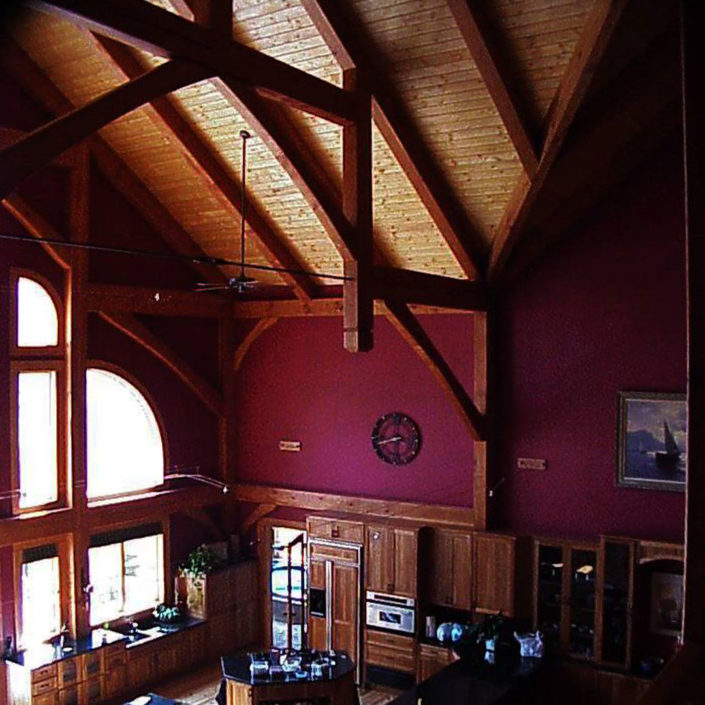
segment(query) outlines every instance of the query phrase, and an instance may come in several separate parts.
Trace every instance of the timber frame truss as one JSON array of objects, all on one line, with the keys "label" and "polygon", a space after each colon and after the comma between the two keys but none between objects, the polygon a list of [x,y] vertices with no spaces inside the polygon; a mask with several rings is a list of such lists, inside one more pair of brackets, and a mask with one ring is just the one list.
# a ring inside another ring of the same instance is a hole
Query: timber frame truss
[{"label": "timber frame truss", "polygon": [[[556,160],[628,0],[597,0],[542,126],[533,125],[502,67],[501,54],[474,0],[446,0],[523,167],[489,252],[472,220],[422,138],[389,77],[385,75],[371,39],[354,30],[347,5],[339,0],[301,0],[303,6],[340,65],[342,89],[232,40],[232,0],[170,0],[179,15],[142,0],[30,0],[33,8],[63,17],[90,30],[97,49],[110,59],[120,85],[84,106],[74,106],[12,40],[6,40],[5,66],[56,118],[25,136],[0,130],[0,196],[5,207],[38,238],[56,237],[49,226],[14,191],[23,179],[47,164],[68,158],[82,142],[105,176],[136,208],[163,239],[181,254],[204,255],[199,246],[97,131],[123,114],[148,103],[154,108],[152,118],[177,141],[229,213],[242,214],[239,185],[217,159],[169,93],[203,79],[218,78],[219,90],[271,150],[315,213],[342,259],[345,281],[341,298],[329,299],[306,273],[283,274],[296,300],[234,303],[225,297],[198,297],[182,291],[158,291],[138,288],[90,285],[85,278],[85,256],[70,258],[76,286],[89,308],[145,347],[176,372],[220,420],[221,470],[224,480],[233,474],[228,449],[234,432],[228,392],[246,348],[232,352],[234,318],[260,318],[246,344],[285,315],[343,315],[344,347],[351,352],[372,349],[374,315],[385,315],[426,364],[461,415],[475,444],[474,525],[484,529],[487,522],[488,363],[491,321],[491,287],[498,285]],[[462,280],[395,268],[373,244],[371,124],[373,120],[468,279]],[[134,315],[141,313],[212,316],[220,320],[221,390],[214,389],[174,355]],[[474,390],[466,391],[420,324],[415,313],[438,310],[473,313],[475,354]],[[276,105],[278,101],[343,126],[343,195],[339,197],[321,165],[306,151]],[[259,250],[272,265],[293,270],[306,269],[266,212],[249,203],[247,218]],[[155,69],[145,66],[134,47],[168,59]],[[192,265],[197,276],[222,282],[222,274],[202,265]]]}]

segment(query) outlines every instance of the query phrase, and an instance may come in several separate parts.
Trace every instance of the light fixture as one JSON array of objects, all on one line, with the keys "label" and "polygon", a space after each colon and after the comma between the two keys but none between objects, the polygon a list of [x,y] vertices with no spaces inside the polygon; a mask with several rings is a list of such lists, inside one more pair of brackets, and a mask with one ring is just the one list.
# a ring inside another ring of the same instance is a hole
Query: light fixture
[{"label": "light fixture", "polygon": [[183,479],[189,479],[220,489],[225,494],[229,493],[229,488],[227,484],[214,478],[197,473],[192,473],[177,472],[164,475],[164,483],[170,480]]}]

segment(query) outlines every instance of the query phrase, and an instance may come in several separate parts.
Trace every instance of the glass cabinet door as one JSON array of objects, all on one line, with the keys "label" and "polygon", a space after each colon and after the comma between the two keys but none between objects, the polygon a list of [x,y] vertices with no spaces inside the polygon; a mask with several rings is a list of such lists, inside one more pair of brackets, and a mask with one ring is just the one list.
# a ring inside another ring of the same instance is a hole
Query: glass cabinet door
[{"label": "glass cabinet door", "polygon": [[627,668],[631,659],[630,653],[634,564],[635,559],[633,542],[604,538],[602,544],[602,588],[600,596],[600,651],[599,656],[601,663]]},{"label": "glass cabinet door", "polygon": [[590,660],[594,658],[596,601],[597,559],[597,551],[588,549],[572,548],[570,552],[569,580],[570,589],[568,642],[568,651],[571,656]]},{"label": "glass cabinet door", "polygon": [[538,544],[536,551],[537,570],[536,619],[536,627],[544,636],[544,641],[557,645],[560,640],[561,622],[563,603],[563,572],[564,568],[563,555],[563,549],[561,545]]}]

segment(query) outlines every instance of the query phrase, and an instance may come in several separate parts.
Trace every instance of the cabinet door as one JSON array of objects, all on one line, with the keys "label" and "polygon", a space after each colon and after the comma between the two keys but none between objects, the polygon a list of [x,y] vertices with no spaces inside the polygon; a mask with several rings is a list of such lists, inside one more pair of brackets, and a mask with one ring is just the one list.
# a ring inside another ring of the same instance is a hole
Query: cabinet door
[{"label": "cabinet door", "polygon": [[59,691],[59,705],[79,705],[79,690],[78,685],[71,685]]},{"label": "cabinet door", "polygon": [[416,598],[418,590],[418,535],[416,531],[401,529],[394,529],[393,575],[391,593]]},{"label": "cabinet door", "polygon": [[128,682],[131,689],[139,689],[145,684],[153,680],[155,673],[154,654],[150,652],[147,654],[130,656],[128,663],[127,670]]},{"label": "cabinet door", "polygon": [[58,686],[60,689],[67,688],[76,684],[78,680],[79,670],[78,666],[79,658],[69,658],[58,662],[57,666],[58,680]]},{"label": "cabinet door", "polygon": [[475,536],[474,549],[475,559],[474,563],[475,571],[475,602],[476,610],[480,613],[496,613],[500,611],[507,616],[514,616],[515,553],[515,544],[512,538],[500,536],[492,536],[479,534]]},{"label": "cabinet door", "polygon": [[453,585],[453,555],[454,545],[452,532],[433,529],[431,533],[428,545],[430,552],[428,559],[430,563],[430,570],[426,577],[427,593],[430,604],[440,606],[451,606],[453,602],[454,583]]},{"label": "cabinet door", "polygon": [[90,651],[80,656],[80,672],[82,681],[86,681],[92,678],[100,676],[101,670],[101,664],[100,653],[99,649],[94,651]]},{"label": "cabinet door", "polygon": [[102,699],[102,679],[99,677],[95,677],[79,684],[79,705],[94,705]]},{"label": "cabinet door", "polygon": [[116,697],[125,691],[126,680],[127,674],[125,665],[115,665],[105,672],[103,679],[103,697],[107,699]]},{"label": "cabinet door", "polygon": [[[156,662],[157,678],[161,680],[166,678],[175,672],[177,664],[177,647],[173,642],[172,637],[169,637],[170,644],[164,644],[156,653]],[[214,650],[218,653],[227,653],[227,649],[223,650],[219,649],[222,644],[218,643]]]},{"label": "cabinet door", "polygon": [[[325,650],[328,648],[327,644],[326,617],[314,616],[309,613],[308,626],[308,640],[310,648],[318,650]],[[317,561],[311,560],[309,566],[309,580],[311,589],[322,590],[326,590],[326,565],[324,561]]]},{"label": "cabinet door", "polygon": [[549,645],[557,647],[561,640],[561,626],[563,621],[564,599],[564,564],[563,549],[561,545],[539,542],[535,543],[535,576],[534,627],[544,634],[544,639]]},{"label": "cabinet door", "polygon": [[472,580],[473,572],[472,553],[473,539],[470,533],[453,533],[451,537],[452,553],[452,561],[451,582],[452,586],[450,606],[458,609],[471,610],[473,598],[472,591]]},{"label": "cabinet door", "polygon": [[388,527],[371,525],[366,528],[366,589],[386,593],[394,592],[394,578],[393,574],[394,564],[394,534],[392,529]]},{"label": "cabinet door", "polygon": [[356,664],[358,660],[359,632],[358,612],[359,608],[359,576],[358,567],[334,564],[332,574],[333,586],[332,649],[346,651]]},{"label": "cabinet door", "polygon": [[419,651],[417,675],[417,681],[422,682],[434,675],[452,662],[451,653],[449,649],[431,646],[422,644]]},{"label": "cabinet door", "polygon": [[567,650],[570,656],[589,660],[594,659],[595,640],[596,610],[597,551],[587,547],[570,547],[566,564],[570,572],[566,577],[569,587],[568,616],[564,634],[567,632]]},{"label": "cabinet door", "polygon": [[32,705],[59,705],[59,696],[58,691],[53,691],[51,692],[36,696],[32,696]]}]

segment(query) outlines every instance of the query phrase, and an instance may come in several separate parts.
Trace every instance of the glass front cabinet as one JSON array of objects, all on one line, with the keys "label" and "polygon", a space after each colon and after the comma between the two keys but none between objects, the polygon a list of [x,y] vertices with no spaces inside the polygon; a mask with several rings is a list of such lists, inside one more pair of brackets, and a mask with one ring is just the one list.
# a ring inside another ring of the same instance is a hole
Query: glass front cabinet
[{"label": "glass front cabinet", "polygon": [[543,634],[546,647],[572,659],[593,661],[612,669],[628,669],[631,662],[631,646],[633,591],[636,551],[636,540],[602,537],[599,544],[586,542],[566,542],[536,539],[534,549],[535,574],[534,605],[534,627]]}]

